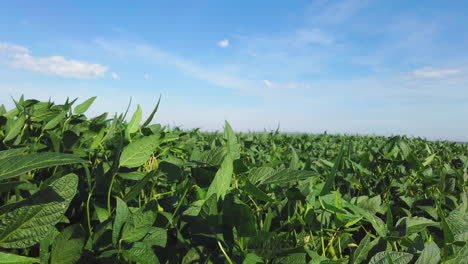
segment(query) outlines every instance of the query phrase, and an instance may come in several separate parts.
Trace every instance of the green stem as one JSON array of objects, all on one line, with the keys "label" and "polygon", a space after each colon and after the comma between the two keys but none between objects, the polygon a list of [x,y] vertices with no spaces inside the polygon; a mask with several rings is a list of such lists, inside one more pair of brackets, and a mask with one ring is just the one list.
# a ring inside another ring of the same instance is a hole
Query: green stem
[{"label": "green stem", "polygon": [[110,216],[111,214],[111,195],[113,184],[115,179],[115,175],[116,175],[115,173],[112,177],[111,183],[108,191],[107,198],[108,215]]},{"label": "green stem", "polygon": [[92,236],[93,232],[92,232],[90,211],[90,202],[92,194],[94,190],[94,188],[93,188],[88,195],[88,196],[86,204],[87,221],[90,238]]},{"label": "green stem", "polygon": [[223,254],[227,260],[229,264],[234,264],[234,263],[227,254],[219,240],[217,242],[219,247],[223,253]]}]

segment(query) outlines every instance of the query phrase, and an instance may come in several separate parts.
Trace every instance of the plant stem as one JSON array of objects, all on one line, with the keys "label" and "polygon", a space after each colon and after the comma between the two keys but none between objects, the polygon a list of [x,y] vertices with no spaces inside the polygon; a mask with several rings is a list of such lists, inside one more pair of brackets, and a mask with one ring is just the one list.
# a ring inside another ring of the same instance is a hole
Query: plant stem
[{"label": "plant stem", "polygon": [[217,242],[219,247],[223,253],[229,264],[234,264],[234,263],[227,254],[219,240]]}]

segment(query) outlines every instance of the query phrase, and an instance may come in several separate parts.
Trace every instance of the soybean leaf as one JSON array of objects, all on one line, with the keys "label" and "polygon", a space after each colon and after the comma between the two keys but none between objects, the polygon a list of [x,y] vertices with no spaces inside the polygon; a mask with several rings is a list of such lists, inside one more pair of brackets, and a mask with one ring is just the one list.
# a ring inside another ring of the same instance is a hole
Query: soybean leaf
[{"label": "soybean leaf", "polygon": [[149,245],[153,246],[166,247],[167,243],[167,230],[162,228],[156,227],[152,227],[142,241]]},{"label": "soybean leaf", "polygon": [[6,248],[25,248],[36,244],[46,236],[56,223],[58,223],[62,218],[76,192],[78,183],[78,176],[74,174],[69,174],[51,183],[51,185],[28,198],[15,204],[9,209],[7,213],[0,215],[0,246]]},{"label": "soybean leaf", "polygon": [[432,241],[430,242],[425,244],[424,250],[422,251],[420,256],[415,263],[416,264],[436,264],[440,263],[441,258],[440,254],[440,250],[436,243]]},{"label": "soybean leaf", "polygon": [[387,227],[384,222],[380,218],[366,210],[359,207],[344,200],[343,201],[343,206],[348,208],[352,210],[353,212],[362,216],[369,222],[370,222],[372,226],[378,234],[382,237],[386,237],[387,233]]},{"label": "soybean leaf", "polygon": [[134,168],[143,165],[154,152],[159,145],[159,135],[150,135],[137,140],[131,143],[124,148],[122,153],[120,157],[119,165],[125,167],[130,168]]},{"label": "soybean leaf", "polygon": [[54,241],[56,236],[60,234],[60,233],[54,226],[49,233],[45,238],[40,241],[39,248],[40,259],[41,263],[49,263],[50,257],[50,247]]},{"label": "soybean leaf", "polygon": [[294,170],[300,169],[299,168],[299,158],[296,151],[292,145],[289,145],[289,146],[291,150],[291,160],[290,165],[289,167]]},{"label": "soybean leaf", "polygon": [[239,159],[240,157],[240,152],[239,145],[237,141],[237,138],[230,125],[227,121],[225,121],[224,136],[224,137],[227,141],[227,153],[232,156],[231,157],[233,161]]},{"label": "soybean leaf", "polygon": [[55,128],[65,117],[67,113],[68,112],[64,111],[58,114],[46,124],[43,128],[45,130],[47,130]]},{"label": "soybean leaf", "polygon": [[212,194],[216,194],[218,198],[220,197],[224,198],[224,197],[228,190],[231,183],[232,176],[233,172],[233,162],[230,155],[226,155],[222,163],[220,168],[217,172],[213,180],[213,181],[209,187],[207,192],[206,197],[210,197]]},{"label": "soybean leaf", "polygon": [[448,260],[443,262],[445,264],[467,264],[468,262],[468,242],[449,259]]},{"label": "soybean leaf", "polygon": [[247,179],[245,179],[245,182],[243,190],[244,191],[254,197],[260,200],[267,202],[271,202],[274,200],[266,194],[260,189],[254,185]]},{"label": "soybean leaf", "polygon": [[227,153],[227,149],[224,147],[218,147],[211,149],[200,154],[198,158],[198,161],[208,164],[216,166],[219,166],[222,162]]},{"label": "soybean leaf", "polygon": [[79,115],[82,114],[87,111],[96,98],[96,96],[95,96],[88,99],[82,103],[78,105],[74,108],[74,113]]},{"label": "soybean leaf", "polygon": [[133,115],[132,118],[128,124],[127,129],[127,134],[129,135],[138,131],[140,122],[141,122],[142,116],[142,110],[140,104],[139,106],[138,104],[137,109]]},{"label": "soybean leaf", "polygon": [[104,137],[105,132],[106,132],[105,128],[102,128],[98,134],[96,135],[89,148],[89,150],[93,150],[98,148],[102,141]]},{"label": "soybean leaf", "polygon": [[23,128],[26,119],[24,115],[20,115],[15,122],[9,131],[6,135],[4,139],[4,142],[9,141],[13,139],[20,133]]},{"label": "soybean leaf", "polygon": [[409,235],[423,231],[426,227],[430,226],[434,226],[438,227],[439,225],[440,224],[429,219],[422,217],[405,217],[401,219],[400,219],[397,224],[397,228],[402,225],[405,229],[405,235]]},{"label": "soybean leaf", "polygon": [[242,264],[262,264],[263,262],[262,258],[253,253],[248,253],[250,254],[247,254]]},{"label": "soybean leaf", "polygon": [[10,190],[15,188],[23,183],[22,181],[12,181],[10,182],[1,182],[0,185],[0,193],[10,191]]},{"label": "soybean leaf", "polygon": [[154,117],[154,116],[156,113],[159,107],[160,102],[161,98],[161,96],[160,96],[157,103],[155,107],[151,113],[148,117],[147,120],[143,123],[142,128],[143,128],[149,125]]},{"label": "soybean leaf", "polygon": [[35,153],[10,157],[0,160],[0,180],[8,179],[22,174],[32,170],[49,167],[68,164],[79,163],[85,163],[85,161],[73,155],[69,154],[58,153],[48,152],[42,153]]},{"label": "soybean leaf", "polygon": [[0,250],[0,264],[22,264],[35,263],[39,263],[40,260],[36,258],[27,257],[5,252],[1,252]]},{"label": "soybean leaf", "polygon": [[453,241],[465,241],[468,237],[468,205],[465,200],[462,204],[452,211],[449,214],[445,219],[447,226],[453,236]]},{"label": "soybean leaf", "polygon": [[261,182],[275,174],[275,170],[273,168],[269,167],[261,167],[257,168],[253,168],[249,173],[248,178],[253,184],[258,184],[256,183]]},{"label": "soybean leaf", "polygon": [[241,237],[251,237],[256,235],[256,220],[255,216],[252,211],[252,209],[240,200],[236,198],[233,198],[231,195],[227,197],[223,207],[223,220],[224,224],[235,227],[237,231],[237,235]]},{"label": "soybean leaf", "polygon": [[130,201],[140,194],[142,189],[146,186],[149,181],[150,180],[158,175],[159,175],[159,171],[155,170],[153,170],[145,175],[143,179],[139,180],[130,190],[125,196],[124,201],[128,202]]},{"label": "soybean leaf", "polygon": [[341,149],[338,156],[335,161],[332,169],[329,175],[328,176],[324,186],[323,187],[321,192],[320,195],[324,195],[329,193],[335,180],[337,171],[340,166],[341,165],[344,153],[344,143],[341,147]]},{"label": "soybean leaf", "polygon": [[287,256],[280,258],[274,261],[273,263],[280,263],[297,264],[306,264],[306,254],[304,253],[292,253]]},{"label": "soybean leaf", "polygon": [[80,224],[76,224],[67,227],[56,237],[54,243],[52,244],[51,259],[51,264],[73,264],[77,262],[81,257],[81,255],[85,241],[85,233],[83,229]]},{"label": "soybean leaf", "polygon": [[380,252],[373,256],[369,262],[369,264],[407,264],[412,260],[413,256],[412,254],[408,253],[401,252],[387,251],[382,251],[384,252]]},{"label": "soybean leaf", "polygon": [[291,182],[295,182],[309,178],[317,174],[307,171],[300,170],[286,169],[282,169],[271,175],[264,177],[261,181],[262,184],[282,184]]},{"label": "soybean leaf", "polygon": [[18,148],[1,151],[0,152],[0,160],[3,159],[7,158],[21,155],[28,150],[26,149],[28,148],[24,147],[22,148]]},{"label": "soybean leaf", "polygon": [[116,214],[112,230],[112,242],[114,246],[116,245],[119,240],[121,236],[121,230],[127,220],[130,216],[130,212],[125,202],[118,197],[116,197]]},{"label": "soybean leaf", "polygon": [[355,251],[353,255],[353,264],[359,264],[366,260],[369,252],[372,248],[374,245],[371,243],[370,236],[368,233],[361,241],[358,247]]},{"label": "soybean leaf", "polygon": [[153,250],[149,244],[142,242],[137,242],[133,244],[133,245],[130,249],[123,251],[123,255],[127,260],[137,262],[141,264],[158,264],[160,263]]},{"label": "soybean leaf", "polygon": [[156,214],[157,208],[156,201],[153,200],[145,205],[144,207],[139,209],[131,214],[130,217],[125,224],[123,228],[122,233],[121,240],[126,241],[130,243],[138,241],[144,237],[152,228],[152,226],[156,219]]}]

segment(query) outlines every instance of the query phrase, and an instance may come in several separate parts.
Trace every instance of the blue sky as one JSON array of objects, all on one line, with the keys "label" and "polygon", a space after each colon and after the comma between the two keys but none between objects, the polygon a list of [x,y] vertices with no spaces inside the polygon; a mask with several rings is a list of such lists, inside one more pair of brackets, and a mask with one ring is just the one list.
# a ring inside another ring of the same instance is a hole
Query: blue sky
[{"label": "blue sky", "polygon": [[431,139],[468,140],[468,1],[380,1],[376,0],[250,1],[18,1],[6,2],[0,10],[0,102],[11,107],[11,98],[23,94],[28,98],[62,101],[68,96],[82,100],[95,95],[99,97],[89,113],[125,111],[129,98],[133,98],[132,112],[140,104],[146,113],[150,112],[160,94],[162,99],[157,122],[185,128],[199,127],[205,130],[220,130],[225,119],[238,131],[257,131],[274,129],[279,125],[283,132],[335,133],[421,136]]}]

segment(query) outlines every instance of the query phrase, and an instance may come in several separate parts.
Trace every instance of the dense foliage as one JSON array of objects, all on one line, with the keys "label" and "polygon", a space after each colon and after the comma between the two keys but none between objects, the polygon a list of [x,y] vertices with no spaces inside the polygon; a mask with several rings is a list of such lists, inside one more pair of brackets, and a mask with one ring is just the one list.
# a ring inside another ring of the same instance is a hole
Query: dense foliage
[{"label": "dense foliage", "polygon": [[468,169],[468,145],[418,139],[330,135],[282,134],[277,131],[260,133],[235,134],[227,122],[222,133],[203,133],[197,130],[185,131],[151,123],[158,106],[142,125],[142,112],[139,106],[127,123],[125,113],[110,118],[105,114],[89,119],[84,115],[95,97],[75,106],[74,101],[60,105],[21,98],[10,112],[0,106],[0,263],[243,263],[247,264],[264,263],[418,263],[468,263],[468,206],[467,191]]}]

